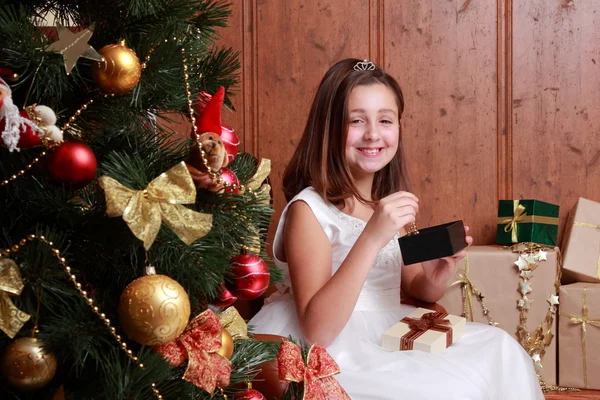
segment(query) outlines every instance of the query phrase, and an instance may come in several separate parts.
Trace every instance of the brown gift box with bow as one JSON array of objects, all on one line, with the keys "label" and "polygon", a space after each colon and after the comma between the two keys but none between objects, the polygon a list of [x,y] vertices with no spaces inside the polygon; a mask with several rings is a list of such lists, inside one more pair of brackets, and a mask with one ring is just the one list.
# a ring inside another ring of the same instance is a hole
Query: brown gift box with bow
[{"label": "brown gift box with bow", "polygon": [[600,389],[600,358],[597,353],[600,348],[600,284],[586,283],[576,283],[569,285],[564,285],[560,289],[559,342],[559,385],[584,389]]},{"label": "brown gift box with bow", "polygon": [[600,282],[600,203],[582,198],[580,198],[570,212],[563,240],[563,250],[564,254],[563,263],[563,283],[586,282]]},{"label": "brown gift box with bow", "polygon": [[[527,334],[519,328],[521,311],[526,311],[527,320],[523,326],[532,336],[541,327],[544,335],[538,339],[550,341],[538,363],[541,364],[540,374],[547,384],[556,384],[556,329],[557,323],[548,324],[550,295],[556,295],[558,282],[558,261],[556,251],[552,249],[546,250],[545,261],[539,261],[536,268],[530,272],[521,272],[519,267],[515,263],[521,257],[510,248],[497,246],[473,246],[468,249],[467,257],[457,263],[455,276],[449,280],[449,285],[444,296],[439,302],[449,313],[466,316],[467,321],[495,325],[506,331],[519,341],[519,333]],[[525,280],[521,274],[530,277]],[[481,296],[484,307],[480,301]]]}]

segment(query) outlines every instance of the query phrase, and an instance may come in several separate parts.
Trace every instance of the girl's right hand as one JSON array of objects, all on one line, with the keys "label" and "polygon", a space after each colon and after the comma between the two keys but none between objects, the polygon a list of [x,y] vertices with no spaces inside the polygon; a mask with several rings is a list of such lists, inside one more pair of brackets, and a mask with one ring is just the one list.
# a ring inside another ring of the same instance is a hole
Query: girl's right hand
[{"label": "girl's right hand", "polygon": [[419,209],[418,202],[418,198],[412,193],[400,191],[392,194],[380,200],[374,209],[374,213],[371,217],[364,231],[367,235],[368,240],[379,249],[383,248],[402,228],[416,221],[416,215]]}]

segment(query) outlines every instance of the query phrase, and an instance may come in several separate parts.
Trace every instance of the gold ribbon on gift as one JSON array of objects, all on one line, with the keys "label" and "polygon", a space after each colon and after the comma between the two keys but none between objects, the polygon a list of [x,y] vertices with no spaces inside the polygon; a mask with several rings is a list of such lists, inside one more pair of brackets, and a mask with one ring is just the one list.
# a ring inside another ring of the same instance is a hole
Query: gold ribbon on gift
[{"label": "gold ribbon on gift", "polygon": [[225,328],[234,339],[248,339],[247,330],[247,324],[241,316],[235,307],[230,307],[220,313],[219,313],[218,317],[220,321],[222,327]]},{"label": "gold ribbon on gift", "polygon": [[587,324],[600,328],[600,319],[590,319],[587,304],[587,288],[584,288],[582,295],[582,315],[580,316],[575,315],[562,312],[560,314],[563,316],[570,318],[571,323],[577,324],[581,324],[582,328],[582,347],[581,345],[582,351],[583,372],[584,384],[584,388],[588,388],[587,364],[586,347]]},{"label": "gold ribbon on gift", "polygon": [[462,296],[464,316],[468,321],[473,322],[473,302],[472,297],[473,295],[480,296],[481,294],[479,290],[472,283],[469,278],[469,259],[468,254],[465,257],[465,268],[458,271],[457,274],[459,279],[450,285],[453,286],[460,284],[464,288]]},{"label": "gold ribbon on gift", "polygon": [[196,212],[182,205],[185,204],[194,204],[196,197],[196,190],[191,175],[183,162],[182,162],[156,178],[143,190],[133,190],[126,187],[111,177],[103,176],[99,178],[100,185],[105,190],[107,213],[110,217],[122,216],[135,236],[143,241],[146,251],[150,248],[156,237],[163,222],[180,237],[182,241],[188,245],[207,234],[212,227],[212,215]]},{"label": "gold ribbon on gift", "polygon": [[30,315],[19,310],[12,302],[10,298],[11,295],[20,295],[24,286],[19,268],[13,260],[4,258],[0,258],[0,329],[8,336],[12,339],[26,322],[30,319]]},{"label": "gold ribbon on gift", "polygon": [[513,200],[513,216],[507,217],[498,217],[498,224],[505,224],[504,231],[507,232],[511,232],[511,240],[514,244],[518,242],[518,223],[537,223],[553,225],[558,225],[559,221],[558,217],[553,217],[529,215],[525,212],[525,207],[519,203],[519,200]]},{"label": "gold ribbon on gift", "polygon": [[[574,222],[574,226],[584,227],[599,230],[600,232],[600,225],[595,225],[586,223],[578,222]],[[600,280],[600,251],[599,249],[599,254],[597,262],[596,278]]]}]

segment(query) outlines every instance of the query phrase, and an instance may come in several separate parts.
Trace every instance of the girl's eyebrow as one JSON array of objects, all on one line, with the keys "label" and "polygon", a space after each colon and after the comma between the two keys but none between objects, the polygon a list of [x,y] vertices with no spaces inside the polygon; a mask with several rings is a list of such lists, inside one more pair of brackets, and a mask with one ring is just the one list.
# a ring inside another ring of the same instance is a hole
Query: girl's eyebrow
[{"label": "girl's eyebrow", "polygon": [[[351,113],[363,113],[367,112],[363,109],[359,108],[358,109],[354,109],[349,112]],[[396,112],[392,109],[380,109],[379,112],[389,112],[395,115],[396,115]]]}]

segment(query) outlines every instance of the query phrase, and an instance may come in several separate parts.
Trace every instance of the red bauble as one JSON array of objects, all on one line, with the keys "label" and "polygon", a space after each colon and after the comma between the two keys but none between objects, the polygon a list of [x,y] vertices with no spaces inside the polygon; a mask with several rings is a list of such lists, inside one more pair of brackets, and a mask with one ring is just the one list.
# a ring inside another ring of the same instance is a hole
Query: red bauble
[{"label": "red bauble", "polygon": [[237,297],[233,296],[232,294],[223,283],[217,288],[218,296],[212,303],[216,306],[224,308],[228,307],[237,301]]},{"label": "red bauble", "polygon": [[247,389],[241,396],[237,397],[236,396],[236,400],[266,400],[266,397],[261,393],[254,389]]},{"label": "red bauble", "polygon": [[232,295],[242,300],[252,300],[257,298],[263,294],[268,288],[270,280],[270,275],[268,266],[265,261],[258,256],[253,254],[240,254],[229,261],[233,268],[233,272],[234,276],[231,280],[229,287],[231,291]]},{"label": "red bauble", "polygon": [[237,177],[234,172],[227,168],[222,168],[221,171],[221,176],[224,181],[228,186],[232,186],[233,184],[237,185],[235,189],[226,188],[224,191],[227,193],[239,194],[239,185],[240,183]]},{"label": "red bauble", "polygon": [[63,142],[53,153],[50,158],[48,165],[49,172],[52,178],[60,182],[70,184],[77,187],[82,187],[94,180],[97,167],[97,161],[93,152],[87,145],[77,142]]},{"label": "red bauble", "polygon": [[234,129],[229,126],[225,124],[221,124],[221,139],[224,144],[230,164],[237,155],[238,155],[240,142],[237,134]]}]

